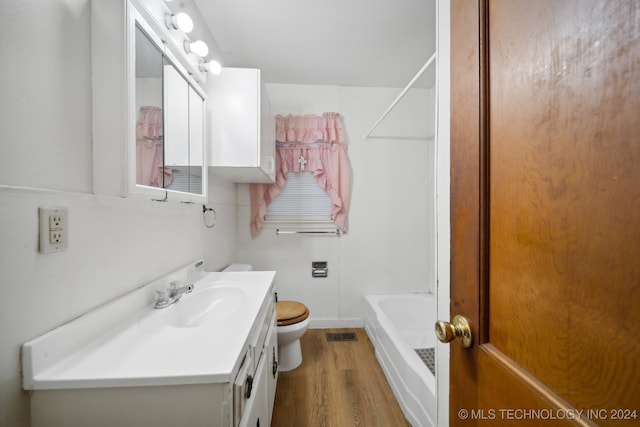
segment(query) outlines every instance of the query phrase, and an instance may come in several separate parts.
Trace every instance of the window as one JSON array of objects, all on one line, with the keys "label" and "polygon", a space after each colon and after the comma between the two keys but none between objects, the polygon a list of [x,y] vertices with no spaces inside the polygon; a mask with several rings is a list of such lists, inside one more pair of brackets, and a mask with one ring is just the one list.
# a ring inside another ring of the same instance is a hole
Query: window
[{"label": "window", "polygon": [[308,223],[303,227],[308,230],[313,225],[320,224],[324,229],[324,224],[333,223],[338,234],[347,232],[350,191],[350,167],[347,152],[347,145],[343,143],[343,134],[339,113],[323,113],[322,116],[313,115],[295,116],[276,116],[276,182],[272,184],[250,183],[251,220],[250,225],[252,239],[258,236],[265,221],[270,222]]},{"label": "window", "polygon": [[286,173],[287,180],[282,190],[271,202],[267,209],[267,213],[265,217],[266,222],[285,221],[295,222],[297,221],[304,222],[308,221],[319,222],[331,222],[331,199],[325,192],[316,182],[312,172],[302,172],[298,173]]}]

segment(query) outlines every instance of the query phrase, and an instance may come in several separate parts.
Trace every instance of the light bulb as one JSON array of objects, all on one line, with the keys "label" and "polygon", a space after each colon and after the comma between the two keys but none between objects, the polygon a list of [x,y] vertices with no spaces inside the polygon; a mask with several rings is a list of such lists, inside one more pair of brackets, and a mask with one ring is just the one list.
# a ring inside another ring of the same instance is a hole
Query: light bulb
[{"label": "light bulb", "polygon": [[193,22],[189,15],[183,12],[180,12],[174,16],[174,21],[176,25],[179,29],[185,33],[189,33],[193,30],[194,26]]},{"label": "light bulb", "polygon": [[206,57],[209,51],[206,43],[200,40],[193,42],[189,40],[185,40],[184,44],[184,48],[187,53],[193,53],[201,57]]},{"label": "light bulb", "polygon": [[206,62],[206,67],[209,72],[214,75],[218,75],[222,72],[222,68],[219,62],[215,60],[212,60],[207,63]]},{"label": "light bulb", "polygon": [[205,72],[209,72],[214,75],[218,75],[222,72],[222,68],[219,62],[215,60],[212,60],[208,62],[200,62],[199,67],[200,71]]},{"label": "light bulb", "polygon": [[189,33],[193,30],[194,26],[192,19],[184,12],[181,12],[175,15],[169,14],[165,14],[165,24],[168,29],[179,29],[185,33]]}]

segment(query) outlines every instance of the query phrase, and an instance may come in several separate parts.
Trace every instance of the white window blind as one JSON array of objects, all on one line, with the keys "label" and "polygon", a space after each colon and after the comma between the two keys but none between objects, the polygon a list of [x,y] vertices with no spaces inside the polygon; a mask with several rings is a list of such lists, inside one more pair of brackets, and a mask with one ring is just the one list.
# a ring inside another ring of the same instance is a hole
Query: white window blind
[{"label": "white window blind", "polygon": [[287,173],[287,181],[280,194],[274,198],[268,207],[265,221],[331,221],[331,199],[316,182],[312,172],[302,172],[300,173]]}]

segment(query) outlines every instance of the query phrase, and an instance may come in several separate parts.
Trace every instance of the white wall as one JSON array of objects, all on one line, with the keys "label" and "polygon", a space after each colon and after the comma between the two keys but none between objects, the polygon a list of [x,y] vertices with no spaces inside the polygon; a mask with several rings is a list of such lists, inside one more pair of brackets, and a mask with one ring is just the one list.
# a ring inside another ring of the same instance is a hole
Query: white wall
[{"label": "white wall", "polygon": [[[327,111],[342,113],[352,170],[352,192],[348,234],[338,237],[276,236],[273,229],[264,229],[256,239],[251,239],[249,233],[249,201],[247,185],[239,185],[238,253],[240,261],[253,264],[257,269],[277,269],[276,284],[280,299],[292,299],[304,302],[311,311],[312,327],[363,325],[363,298],[366,294],[400,292],[433,292],[435,288],[435,204],[433,118],[433,90],[424,89],[411,91],[373,134],[387,137],[363,140],[363,136],[399,93],[401,89],[267,84],[274,113],[285,114],[321,113]],[[311,261],[329,261],[329,278],[311,278]],[[426,139],[410,139],[417,136],[430,136]]]},{"label": "white wall", "polygon": [[[236,259],[236,193],[234,184],[211,178],[209,204],[218,212],[218,223],[212,230],[204,227],[201,205],[168,204],[139,199],[93,196],[92,170],[90,0],[68,0],[28,2],[21,0],[1,0],[0,14],[8,23],[0,28],[0,53],[3,59],[0,77],[0,273],[0,426],[25,427],[29,426],[29,394],[22,390],[20,371],[20,348],[22,344],[116,297],[203,256],[206,241],[206,268],[214,271]],[[46,254],[38,253],[38,206],[65,206],[69,212],[69,247],[65,252]]]}]

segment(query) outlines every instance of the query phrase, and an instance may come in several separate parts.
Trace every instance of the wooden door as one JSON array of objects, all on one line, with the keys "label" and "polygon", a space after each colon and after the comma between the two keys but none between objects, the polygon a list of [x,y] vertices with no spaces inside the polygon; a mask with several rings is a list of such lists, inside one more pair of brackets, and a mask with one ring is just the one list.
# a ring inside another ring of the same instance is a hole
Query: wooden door
[{"label": "wooden door", "polygon": [[592,425],[613,426],[640,425],[640,249],[640,0],[451,0],[451,229],[451,313],[469,318],[475,342],[469,350],[451,342],[450,425]]}]

